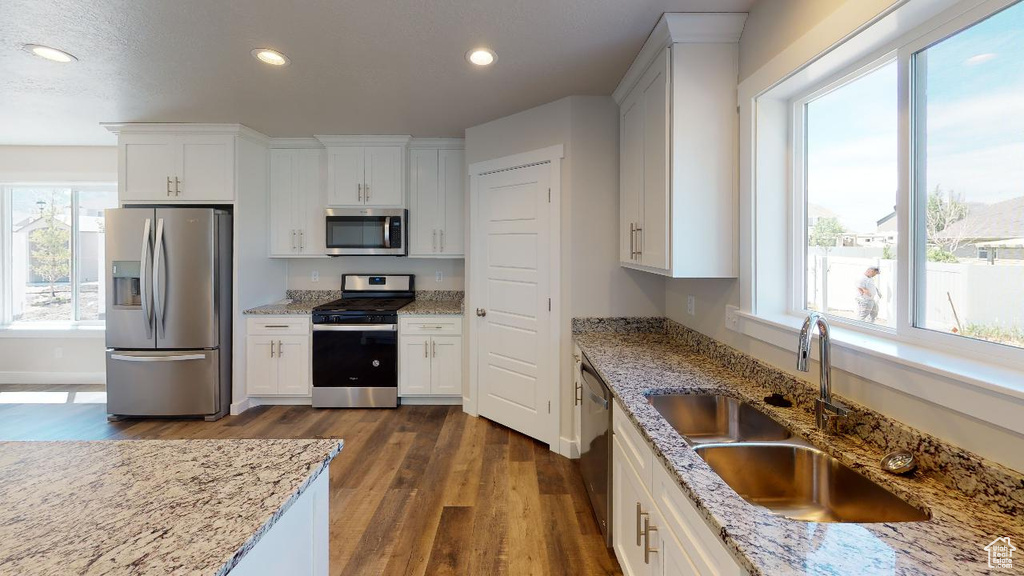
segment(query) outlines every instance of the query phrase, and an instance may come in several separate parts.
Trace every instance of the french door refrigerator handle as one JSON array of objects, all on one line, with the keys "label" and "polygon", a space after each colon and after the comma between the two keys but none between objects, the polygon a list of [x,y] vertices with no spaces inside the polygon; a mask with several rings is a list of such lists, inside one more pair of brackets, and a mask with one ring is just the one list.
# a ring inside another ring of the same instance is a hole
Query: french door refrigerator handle
[{"label": "french door refrigerator handle", "polygon": [[142,242],[142,250],[140,258],[140,286],[143,316],[146,323],[146,338],[150,340],[153,336],[153,311],[152,292],[150,284],[150,279],[147,273],[147,266],[152,266],[151,233],[152,220],[148,218],[145,221]]},{"label": "french door refrigerator handle", "polygon": [[163,239],[163,218],[157,220],[153,265],[153,286],[155,310],[158,332],[158,337],[162,338],[165,334],[165,321],[164,321],[166,301],[166,278],[161,269],[165,264],[166,256]]}]

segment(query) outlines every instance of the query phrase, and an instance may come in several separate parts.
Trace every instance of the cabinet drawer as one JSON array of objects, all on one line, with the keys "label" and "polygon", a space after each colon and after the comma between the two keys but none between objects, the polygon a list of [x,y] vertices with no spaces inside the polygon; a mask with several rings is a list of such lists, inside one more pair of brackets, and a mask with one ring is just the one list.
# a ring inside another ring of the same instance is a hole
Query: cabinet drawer
[{"label": "cabinet drawer", "polygon": [[653,453],[634,425],[625,414],[617,403],[613,402],[613,432],[622,445],[623,453],[647,490],[651,492],[652,482],[652,475]]},{"label": "cabinet drawer", "polygon": [[400,318],[399,323],[400,334],[417,335],[461,335],[462,331],[462,324],[463,320],[462,316],[437,316],[429,317],[422,317]]},{"label": "cabinet drawer", "polygon": [[672,475],[660,461],[654,467],[654,488],[653,492],[655,504],[659,510],[666,529],[674,535],[683,546],[683,552],[697,570],[697,574],[712,576],[737,576],[745,574],[744,570],[740,567],[694,505],[676,484]]},{"label": "cabinet drawer", "polygon": [[303,316],[288,317],[274,316],[269,317],[251,317],[247,319],[247,335],[262,335],[283,334],[306,335],[310,333],[310,318]]}]

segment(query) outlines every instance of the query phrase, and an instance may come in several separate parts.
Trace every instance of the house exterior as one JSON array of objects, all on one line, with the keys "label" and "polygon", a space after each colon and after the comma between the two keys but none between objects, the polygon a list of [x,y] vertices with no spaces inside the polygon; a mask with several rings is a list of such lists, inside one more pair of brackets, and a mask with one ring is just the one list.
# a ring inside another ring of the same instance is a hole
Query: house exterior
[{"label": "house exterior", "polygon": [[953,253],[959,258],[977,258],[990,261],[1001,260],[1024,260],[1024,196],[987,205],[971,205],[967,216],[936,234],[933,239],[939,243],[956,244]]}]

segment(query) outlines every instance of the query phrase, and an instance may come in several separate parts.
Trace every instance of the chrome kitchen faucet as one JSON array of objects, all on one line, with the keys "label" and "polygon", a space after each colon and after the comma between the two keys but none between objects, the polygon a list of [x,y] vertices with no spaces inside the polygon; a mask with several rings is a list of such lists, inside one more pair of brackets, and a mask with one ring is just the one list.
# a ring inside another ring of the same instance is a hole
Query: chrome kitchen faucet
[{"label": "chrome kitchen faucet", "polygon": [[830,327],[824,316],[817,312],[811,312],[804,322],[800,332],[797,355],[797,370],[804,372],[808,371],[807,363],[810,353],[813,328],[817,326],[819,337],[820,363],[820,396],[815,402],[815,411],[817,429],[827,432],[836,432],[838,419],[848,416],[848,409],[840,403],[832,398],[831,386]]}]

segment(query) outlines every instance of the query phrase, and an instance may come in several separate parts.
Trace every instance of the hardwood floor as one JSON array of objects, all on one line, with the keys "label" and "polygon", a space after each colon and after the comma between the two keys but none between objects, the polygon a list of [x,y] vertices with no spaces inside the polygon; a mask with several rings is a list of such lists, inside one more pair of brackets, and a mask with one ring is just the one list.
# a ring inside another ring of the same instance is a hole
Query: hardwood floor
[{"label": "hardwood floor", "polygon": [[331,574],[463,574],[480,575],[503,574],[622,574],[613,556],[604,546],[576,465],[533,440],[487,420],[466,416],[458,406],[404,406],[396,410],[316,410],[309,407],[260,407],[214,423],[174,420],[144,420],[107,423],[104,404],[0,404],[0,440],[337,437],[345,439],[345,448],[331,466]]}]

